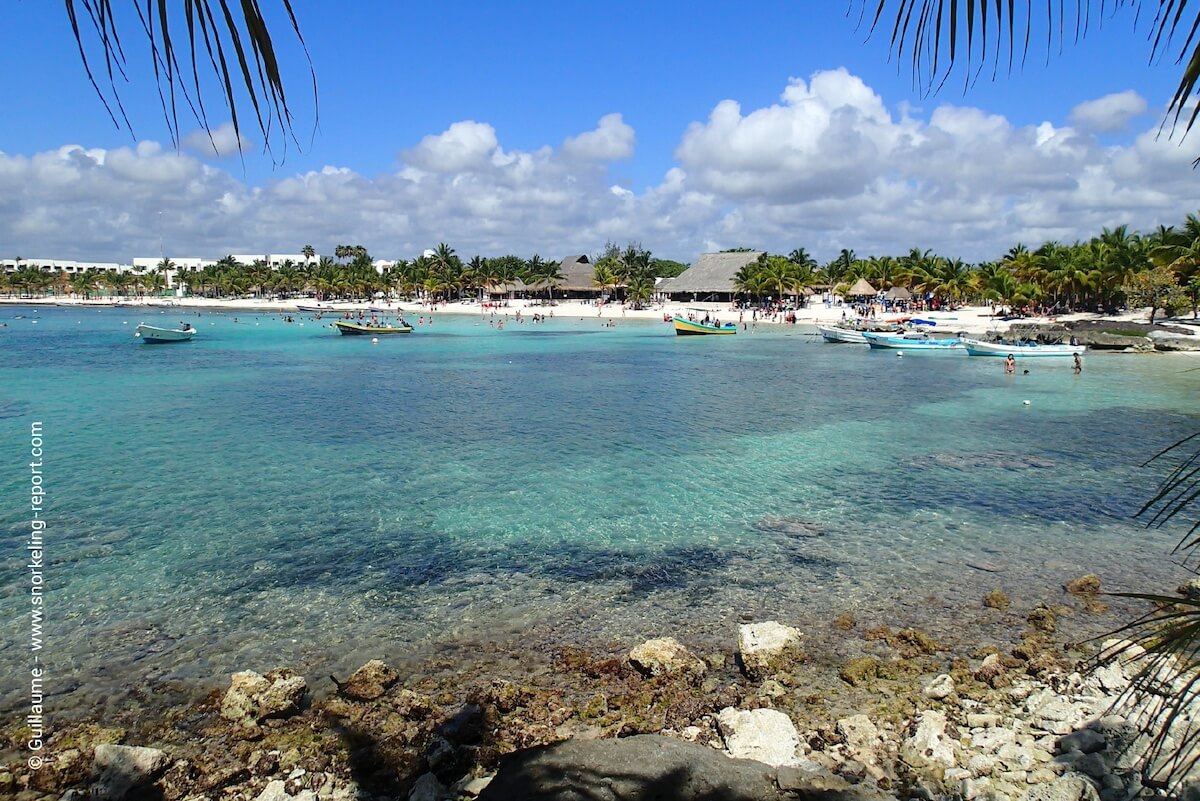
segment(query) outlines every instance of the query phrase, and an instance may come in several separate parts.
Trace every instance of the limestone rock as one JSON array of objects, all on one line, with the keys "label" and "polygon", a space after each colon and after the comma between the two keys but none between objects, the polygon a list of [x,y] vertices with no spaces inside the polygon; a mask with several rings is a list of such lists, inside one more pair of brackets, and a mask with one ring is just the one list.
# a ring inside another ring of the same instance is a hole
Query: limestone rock
[{"label": "limestone rock", "polygon": [[92,795],[101,801],[115,801],[126,797],[133,789],[151,784],[167,767],[166,753],[158,749],[106,744],[101,744],[94,747],[93,768],[98,774]]},{"label": "limestone rock", "polygon": [[1095,787],[1086,779],[1078,774],[1068,773],[1049,783],[1034,785],[1029,789],[1028,801],[1099,801],[1099,795]]},{"label": "limestone rock", "polygon": [[942,712],[927,710],[919,714],[913,734],[903,742],[900,753],[903,760],[914,768],[936,771],[956,766],[955,744],[946,733],[947,720]]},{"label": "limestone rock", "polygon": [[307,689],[305,679],[286,669],[280,669],[261,675],[249,670],[232,674],[231,685],[222,702],[221,716],[242,725],[254,726],[266,718],[284,717],[295,712]]},{"label": "limestone rock", "polygon": [[940,674],[923,688],[922,693],[927,697],[936,700],[942,700],[952,695],[955,691],[955,686],[954,681],[950,675],[946,674]]},{"label": "limestone rock", "polygon": [[1191,600],[1200,600],[1200,577],[1190,579],[1190,580],[1179,586],[1175,592]]},{"label": "limestone rock", "polygon": [[800,742],[798,734],[791,720],[785,713],[770,709],[739,710],[728,706],[719,713],[717,721],[726,745],[726,752],[732,757],[739,759],[750,759],[776,767],[796,764]]},{"label": "limestone rock", "polygon": [[998,654],[989,654],[982,662],[974,675],[977,680],[991,686],[995,687],[1000,683],[1006,672],[1006,669],[1001,658]]},{"label": "limestone rock", "polygon": [[885,775],[880,765],[880,752],[881,739],[878,729],[866,715],[859,714],[847,718],[839,719],[836,723],[836,730],[843,739],[847,757],[862,764],[870,775],[878,781]]},{"label": "limestone rock", "polygon": [[367,701],[379,698],[399,679],[399,674],[381,660],[373,659],[361,666],[343,683],[339,685],[338,689],[341,694],[354,700]]},{"label": "limestone rock", "polygon": [[973,734],[970,741],[970,748],[984,754],[995,754],[1004,746],[1014,743],[1016,736],[1012,730],[1001,728],[990,728]]},{"label": "limestone rock", "polygon": [[425,773],[417,779],[408,796],[408,801],[443,801],[447,794],[447,789],[433,773]]},{"label": "limestone rock", "polygon": [[255,801],[292,801],[293,796],[286,791],[286,786],[284,780],[272,780],[255,799]]},{"label": "limestone rock", "polygon": [[741,625],[738,632],[739,652],[743,667],[748,675],[753,678],[763,678],[776,669],[786,667],[792,662],[803,657],[800,630],[772,621]]},{"label": "limestone rock", "polygon": [[705,673],[706,665],[704,661],[694,656],[683,645],[673,638],[650,639],[634,648],[629,653],[629,661],[638,671],[646,675],[653,676],[681,672],[689,672],[699,675]]}]

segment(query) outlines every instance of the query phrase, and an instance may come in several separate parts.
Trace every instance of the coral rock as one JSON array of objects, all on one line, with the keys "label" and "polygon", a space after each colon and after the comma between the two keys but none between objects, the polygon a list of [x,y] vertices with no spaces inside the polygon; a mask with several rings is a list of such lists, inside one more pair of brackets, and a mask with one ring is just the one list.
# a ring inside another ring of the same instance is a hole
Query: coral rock
[{"label": "coral rock", "polygon": [[629,661],[634,667],[645,675],[654,676],[673,673],[684,672],[703,674],[706,670],[706,663],[692,654],[683,645],[673,638],[651,639],[633,648],[629,654]]}]

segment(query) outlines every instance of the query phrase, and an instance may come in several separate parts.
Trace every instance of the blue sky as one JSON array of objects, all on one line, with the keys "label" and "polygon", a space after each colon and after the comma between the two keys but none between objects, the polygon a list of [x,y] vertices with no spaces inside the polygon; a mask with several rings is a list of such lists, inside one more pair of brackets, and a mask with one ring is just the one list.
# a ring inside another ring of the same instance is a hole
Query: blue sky
[{"label": "blue sky", "polygon": [[[339,241],[363,242],[380,257],[407,256],[444,238],[465,254],[594,252],[606,238],[639,240],[656,253],[688,261],[704,249],[742,244],[786,251],[801,244],[827,259],[843,246],[865,253],[922,245],[974,259],[993,258],[1017,240],[1088,237],[1101,225],[1175,223],[1195,207],[1197,176],[1186,165],[1200,147],[1147,141],[1178,78],[1174,63],[1149,65],[1149,44],[1126,12],[1045,62],[1045,44],[1036,37],[1027,64],[992,82],[986,75],[964,94],[961,73],[937,95],[923,98],[912,84],[908,63],[889,63],[885,34],[866,41],[841,2],[727,4],[439,3],[299,3],[297,9],[319,83],[320,129],[309,144],[314,117],[304,64],[284,27],[276,24],[276,40],[287,58],[290,98],[304,152],[292,149],[280,166],[251,148],[244,158],[211,158],[199,146],[172,150],[139,38],[127,33],[133,82],[121,90],[141,147],[111,123],[84,75],[61,4],[26,1],[8,5],[0,55],[4,105],[22,121],[0,133],[0,181],[21,181],[0,204],[0,249],[50,256],[128,260],[158,242],[142,222],[163,212],[167,236],[181,255],[295,251],[301,238],[328,252]],[[738,103],[740,117],[713,126],[713,110],[728,99]],[[565,141],[598,130],[606,146],[573,149]],[[208,97],[213,125],[228,119],[210,91]],[[862,159],[836,148],[861,138]],[[447,160],[449,149],[465,147],[475,155]],[[81,229],[77,219],[94,211],[101,219]],[[1112,97],[1082,117],[1077,106]],[[806,89],[782,100],[792,78]],[[946,212],[984,202],[970,215]],[[180,109],[185,135],[197,127]],[[81,146],[73,157],[58,152],[65,145]],[[988,165],[1005,174],[990,181]],[[243,128],[254,145],[262,136]]]}]

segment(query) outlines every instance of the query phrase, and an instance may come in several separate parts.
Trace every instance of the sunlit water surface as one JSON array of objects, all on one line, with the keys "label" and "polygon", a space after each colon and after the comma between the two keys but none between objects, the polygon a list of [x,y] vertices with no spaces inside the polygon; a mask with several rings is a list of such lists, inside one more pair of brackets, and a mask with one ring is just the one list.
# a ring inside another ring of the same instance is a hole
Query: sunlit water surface
[{"label": "sunlit water surface", "polygon": [[[201,334],[191,343],[148,347],[132,337],[137,322],[175,324],[181,311],[5,308],[0,308],[0,529],[5,533],[0,606],[6,620],[0,674],[17,677],[28,670],[29,429],[41,420],[45,443],[47,590],[44,659],[60,706],[96,704],[139,682],[214,684],[231,670],[288,664],[301,670],[345,671],[369,657],[410,658],[485,641],[624,643],[671,633],[689,642],[730,644],[739,620],[775,618],[797,624],[818,641],[835,615],[929,627],[945,636],[970,636],[955,609],[978,608],[981,594],[1000,586],[1028,607],[1083,572],[1099,572],[1109,589],[1157,587],[1179,575],[1165,557],[1177,531],[1149,532],[1133,517],[1162,474],[1139,466],[1159,448],[1198,429],[1198,359],[1091,354],[1080,377],[1067,365],[1029,364],[1029,375],[1004,376],[999,361],[946,354],[896,354],[822,343],[807,331],[763,326],[729,338],[676,338],[665,324],[561,319],[495,329],[474,316],[442,315],[410,336],[371,340],[338,336],[318,320],[290,323],[266,315],[187,312]],[[24,682],[13,681],[0,700],[20,704]]]}]

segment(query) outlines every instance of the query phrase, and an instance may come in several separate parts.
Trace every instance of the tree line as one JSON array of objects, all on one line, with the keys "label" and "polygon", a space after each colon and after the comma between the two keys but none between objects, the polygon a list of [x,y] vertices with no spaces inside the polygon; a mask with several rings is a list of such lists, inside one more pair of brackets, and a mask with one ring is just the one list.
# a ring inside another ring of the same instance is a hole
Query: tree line
[{"label": "tree line", "polygon": [[[929,296],[942,305],[992,301],[1019,311],[1112,311],[1129,305],[1176,314],[1200,306],[1200,216],[1190,213],[1180,226],[1162,227],[1143,235],[1120,226],[1071,244],[1051,241],[1032,249],[1018,243],[999,259],[974,265],[915,247],[903,255],[860,257],[848,248],[822,266],[802,246],[785,255],[763,253],[734,276],[734,292],[751,299],[799,297],[818,287],[845,294],[861,278],[880,291],[899,286]],[[183,271],[167,257],[147,273],[90,271],[74,274],[47,272],[34,265],[19,265],[14,272],[0,275],[0,291],[30,294],[158,294],[169,288],[169,277],[183,281],[190,293],[208,298],[312,295],[322,300],[370,297],[378,295],[439,300],[494,294],[545,296],[551,300],[565,278],[557,261],[511,255],[463,259],[445,242],[413,260],[398,259],[380,273],[364,245],[337,245],[334,257],[317,257],[312,245],[303,246],[304,262],[286,261],[274,269],[263,260],[244,265],[229,255],[198,270]],[[637,305],[652,299],[657,280],[681,274],[686,264],[656,258],[638,243],[621,246],[609,241],[593,261],[592,288]]]}]

